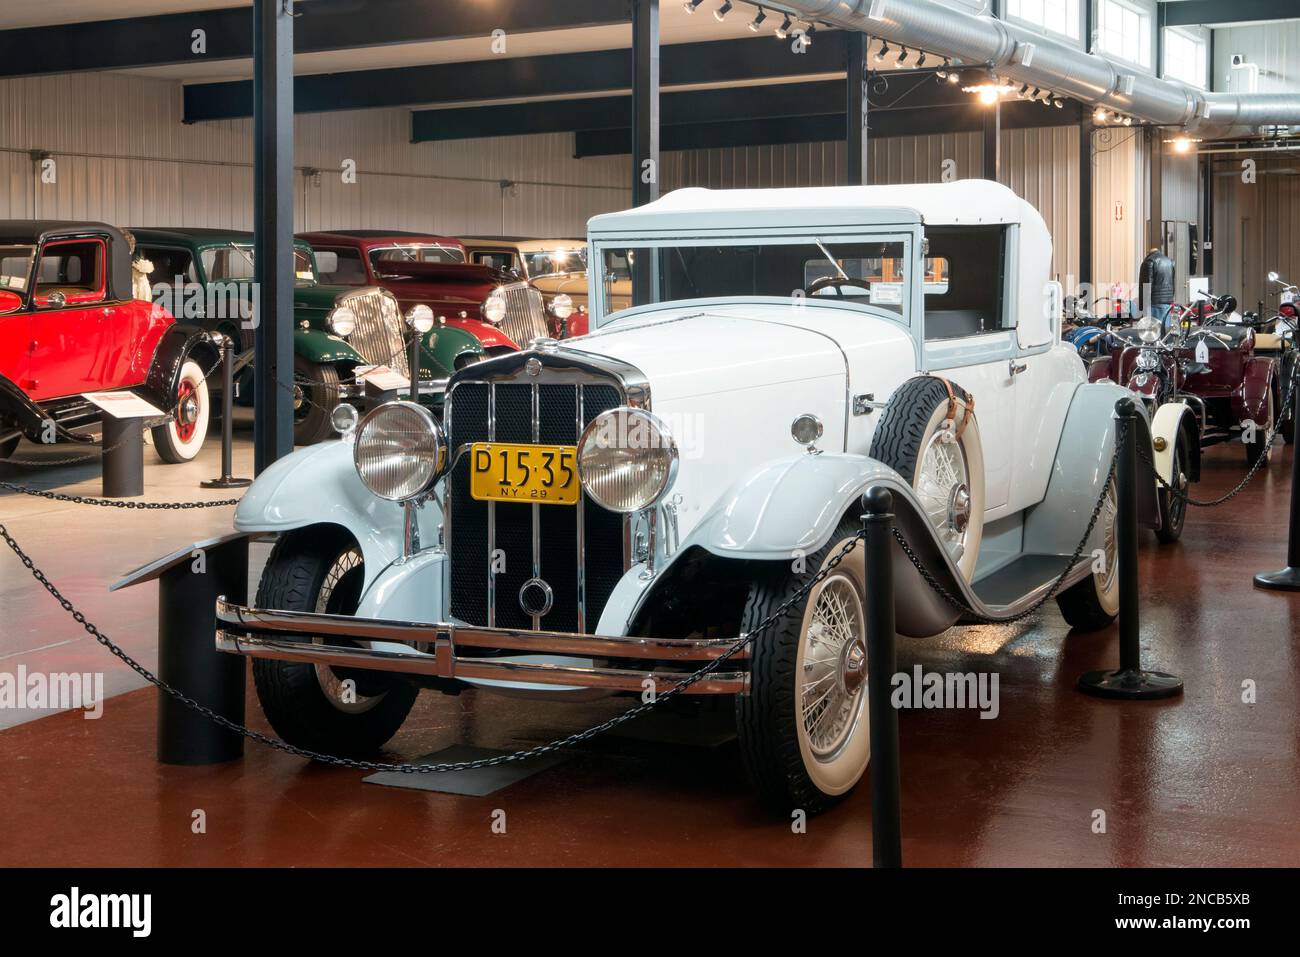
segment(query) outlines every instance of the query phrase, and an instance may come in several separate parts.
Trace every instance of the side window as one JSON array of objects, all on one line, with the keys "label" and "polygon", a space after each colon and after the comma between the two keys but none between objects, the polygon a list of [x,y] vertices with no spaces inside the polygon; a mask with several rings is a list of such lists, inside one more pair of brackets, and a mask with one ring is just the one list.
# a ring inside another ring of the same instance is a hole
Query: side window
[{"label": "side window", "polygon": [[939,340],[983,335],[1011,329],[1013,325],[1005,302],[1006,252],[1006,226],[975,227],[932,227],[925,232],[929,247],[923,283],[925,302],[925,340]]},{"label": "side window", "polygon": [[328,285],[364,285],[366,281],[366,271],[360,250],[344,247],[321,248],[316,247],[316,256],[319,278],[322,283]]},{"label": "side window", "polygon": [[507,252],[485,252],[473,252],[472,257],[474,263],[487,266],[501,270],[510,270],[516,268],[515,257]]},{"label": "side window", "polygon": [[195,271],[193,258],[190,252],[182,249],[140,246],[139,255],[152,264],[153,268],[149,275],[150,286],[169,285],[177,281],[177,277],[181,277],[181,283],[197,283],[197,275]]},{"label": "side window", "polygon": [[49,244],[43,249],[38,267],[35,294],[37,305],[46,305],[51,294],[60,293],[69,305],[91,304],[103,301],[106,296],[106,249],[103,240],[76,240]]}]

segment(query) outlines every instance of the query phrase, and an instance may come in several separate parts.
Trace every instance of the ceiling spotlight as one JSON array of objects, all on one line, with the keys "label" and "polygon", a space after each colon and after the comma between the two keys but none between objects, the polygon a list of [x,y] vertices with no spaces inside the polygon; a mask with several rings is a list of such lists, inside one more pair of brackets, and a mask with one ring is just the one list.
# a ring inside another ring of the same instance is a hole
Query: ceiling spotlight
[{"label": "ceiling spotlight", "polygon": [[1094,121],[1098,123],[1105,123],[1108,117],[1108,111],[1103,108],[1099,107],[1095,109],[1093,116]]},{"label": "ceiling spotlight", "polygon": [[1131,126],[1133,121],[1131,116],[1125,116],[1122,121],[1124,126],[1128,127]]},{"label": "ceiling spotlight", "polygon": [[1058,96],[1055,100],[1053,105],[1058,109],[1063,109],[1064,105],[1064,100],[1059,97]]},{"label": "ceiling spotlight", "polygon": [[1029,90],[1029,85],[1026,83],[1021,86],[1016,95],[1020,98],[1024,98],[1027,97]]},{"label": "ceiling spotlight", "polygon": [[882,62],[890,52],[890,49],[886,41],[882,41],[880,49],[877,52],[874,58],[876,62]]},{"label": "ceiling spotlight", "polygon": [[721,6],[714,12],[714,18],[721,23],[733,7],[732,0],[724,0]]},{"label": "ceiling spotlight", "polygon": [[948,75],[948,71],[950,66],[950,60],[945,57],[941,66],[936,71],[937,78],[942,79],[946,79]]},{"label": "ceiling spotlight", "polygon": [[682,6],[687,14],[694,14],[698,8],[705,0],[687,0]]},{"label": "ceiling spotlight", "polygon": [[805,34],[805,46],[810,44],[817,30],[817,24],[809,24]]},{"label": "ceiling spotlight", "polygon": [[765,10],[760,6],[757,14],[754,20],[749,25],[749,29],[755,33],[759,32],[763,24],[767,17]]},{"label": "ceiling spotlight", "polygon": [[778,38],[783,40],[788,38],[793,22],[789,15],[786,15],[781,26],[777,27],[775,33]]},{"label": "ceiling spotlight", "polygon": [[956,84],[960,82],[960,77],[958,71],[952,70],[947,73],[947,79],[950,84]]},{"label": "ceiling spotlight", "polygon": [[1192,145],[1192,140],[1185,135],[1180,135],[1174,139],[1173,144],[1176,152],[1182,154],[1190,152]]},{"label": "ceiling spotlight", "polygon": [[915,67],[919,69],[924,67],[926,62],[926,55],[924,51],[920,51]]},{"label": "ceiling spotlight", "polygon": [[909,55],[909,50],[905,47],[901,47],[900,52],[896,60],[897,65],[901,67],[905,65]]}]

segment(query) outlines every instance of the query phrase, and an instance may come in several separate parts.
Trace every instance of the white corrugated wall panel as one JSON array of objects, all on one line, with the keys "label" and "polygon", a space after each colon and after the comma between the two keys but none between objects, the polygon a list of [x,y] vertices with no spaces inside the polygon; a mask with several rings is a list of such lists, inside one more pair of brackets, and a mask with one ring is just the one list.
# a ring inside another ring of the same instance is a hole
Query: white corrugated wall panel
[{"label": "white corrugated wall panel", "polygon": [[[99,74],[89,84],[85,76],[58,76],[0,81],[0,172],[8,187],[0,215],[20,219],[34,215],[102,219],[121,224],[207,226],[249,229],[252,225],[252,120],[183,125],[181,85],[173,82],[119,74]],[[581,235],[591,215],[624,207],[630,202],[627,157],[573,158],[571,135],[520,136],[441,143],[410,144],[410,111],[394,109],[298,116],[295,122],[295,166],[321,169],[319,178],[295,174],[295,228],[366,227],[439,231],[456,234],[509,231],[546,237]],[[37,185],[30,150],[50,151],[57,165],[57,183]],[[344,185],[341,176],[344,159],[356,161],[357,182]],[[502,191],[501,180],[517,184]]]},{"label": "white corrugated wall panel", "polygon": [[1138,268],[1145,253],[1142,249],[1145,206],[1142,167],[1144,153],[1141,129],[1110,128],[1096,132],[1094,139],[1094,273],[1098,296],[1109,295],[1114,284],[1130,285],[1136,282]]}]

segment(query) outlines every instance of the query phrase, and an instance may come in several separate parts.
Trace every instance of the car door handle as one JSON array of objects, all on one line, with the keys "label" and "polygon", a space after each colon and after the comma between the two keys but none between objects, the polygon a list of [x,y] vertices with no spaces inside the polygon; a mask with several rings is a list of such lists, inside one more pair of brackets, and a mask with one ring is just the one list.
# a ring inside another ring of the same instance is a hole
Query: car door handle
[{"label": "car door handle", "polygon": [[1014,377],[1018,374],[1025,372],[1027,369],[1027,363],[1017,363],[1014,359],[1009,361],[1009,376]]}]

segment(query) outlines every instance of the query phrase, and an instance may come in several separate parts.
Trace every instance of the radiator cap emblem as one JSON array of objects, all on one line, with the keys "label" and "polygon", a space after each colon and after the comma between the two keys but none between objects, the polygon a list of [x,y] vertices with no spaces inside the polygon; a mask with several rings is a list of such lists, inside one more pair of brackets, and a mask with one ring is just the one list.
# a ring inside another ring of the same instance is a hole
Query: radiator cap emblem
[{"label": "radiator cap emblem", "polygon": [[531,578],[522,585],[519,594],[519,604],[524,613],[533,616],[540,617],[545,615],[553,608],[554,594],[548,583],[539,578]]},{"label": "radiator cap emblem", "polygon": [[528,375],[532,377],[536,377],[540,375],[542,368],[542,364],[536,357],[528,359],[525,365],[525,370]]}]

